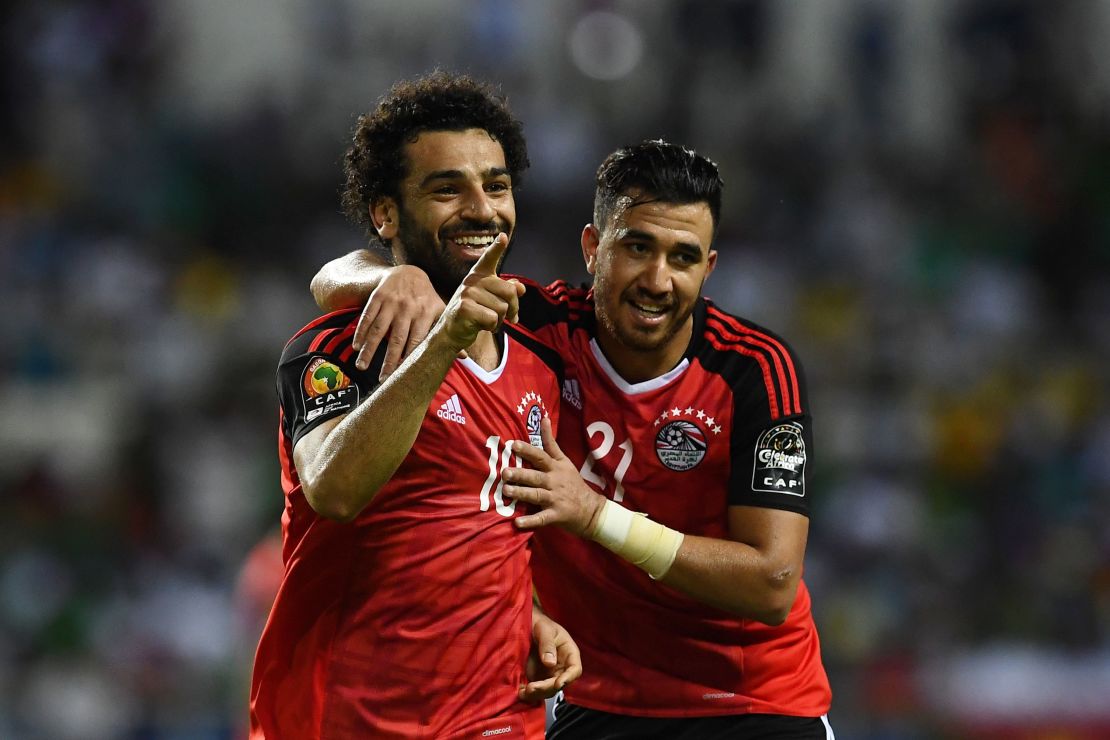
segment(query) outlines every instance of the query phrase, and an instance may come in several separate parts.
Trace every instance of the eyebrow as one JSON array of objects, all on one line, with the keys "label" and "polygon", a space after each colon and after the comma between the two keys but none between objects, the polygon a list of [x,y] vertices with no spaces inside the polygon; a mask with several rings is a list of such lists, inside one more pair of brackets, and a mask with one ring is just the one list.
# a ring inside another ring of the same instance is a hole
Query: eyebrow
[{"label": "eyebrow", "polygon": [[[658,241],[655,236],[647,232],[636,229],[626,228],[617,234],[617,239],[622,241],[627,240],[643,241],[654,244]],[[678,242],[674,245],[680,249],[697,253],[699,256],[703,253],[700,245],[694,243],[684,242]]]},{"label": "eyebrow", "polygon": [[[425,176],[420,183],[420,187],[425,187],[433,182],[441,180],[456,180],[466,177],[462,170],[454,169],[440,170],[434,171]],[[510,174],[507,168],[496,167],[489,169],[482,173],[483,179],[491,179],[502,176],[509,176]]]}]

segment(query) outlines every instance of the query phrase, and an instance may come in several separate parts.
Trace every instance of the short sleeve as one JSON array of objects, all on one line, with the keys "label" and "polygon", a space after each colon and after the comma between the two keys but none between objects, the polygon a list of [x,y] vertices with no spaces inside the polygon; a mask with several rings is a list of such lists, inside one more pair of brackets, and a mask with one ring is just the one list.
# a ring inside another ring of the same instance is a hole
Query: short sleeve
[{"label": "short sleeve", "polygon": [[350,413],[375,390],[380,369],[384,359],[385,341],[366,371],[360,371],[354,366],[355,355],[351,343],[357,312],[350,322],[336,327],[338,320],[307,328],[293,338],[284,348],[277,370],[277,390],[282,411],[284,431],[294,446],[307,433],[324,422]]},{"label": "short sleeve", "polygon": [[813,446],[812,424],[809,415],[800,414],[794,416],[781,418],[753,427],[734,429],[731,448],[732,456],[732,470],[729,497],[730,505],[752,505],[793,511],[809,516],[809,493],[807,481],[810,474]]}]

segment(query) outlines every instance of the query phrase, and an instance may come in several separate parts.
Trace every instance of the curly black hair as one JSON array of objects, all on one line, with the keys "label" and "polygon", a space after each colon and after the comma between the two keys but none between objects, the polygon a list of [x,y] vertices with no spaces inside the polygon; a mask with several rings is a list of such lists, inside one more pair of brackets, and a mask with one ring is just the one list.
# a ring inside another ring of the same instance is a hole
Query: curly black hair
[{"label": "curly black hair", "polygon": [[425,131],[461,131],[473,128],[486,130],[502,146],[513,185],[518,187],[529,164],[522,124],[510,114],[505,97],[496,94],[490,86],[466,76],[437,70],[425,76],[396,83],[371,112],[360,116],[354,129],[352,142],[344,157],[345,182],[341,195],[342,206],[349,219],[374,233],[369,214],[370,205],[383,197],[392,197],[400,201],[400,184],[406,175],[407,164],[403,147]]},{"label": "curly black hair", "polygon": [[647,197],[668,203],[681,204],[706,202],[710,210],[715,232],[719,223],[723,185],[717,165],[709,159],[686,147],[655,139],[620,148],[609,155],[597,170],[594,209],[594,224],[603,229],[609,225],[608,221],[617,209],[620,198],[633,189],[638,189]]}]

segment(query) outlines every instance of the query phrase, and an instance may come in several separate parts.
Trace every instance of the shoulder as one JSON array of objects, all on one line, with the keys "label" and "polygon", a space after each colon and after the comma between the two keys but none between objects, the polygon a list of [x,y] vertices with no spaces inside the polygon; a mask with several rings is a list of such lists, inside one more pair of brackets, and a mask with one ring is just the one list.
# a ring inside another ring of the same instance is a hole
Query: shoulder
[{"label": "shoulder", "polygon": [[552,371],[560,380],[564,374],[564,361],[556,349],[541,335],[536,334],[529,328],[518,323],[514,324],[505,323],[504,329],[510,340],[519,345],[537,358]]},{"label": "shoulder", "polygon": [[719,308],[710,299],[703,299],[697,313],[700,332],[698,358],[706,369],[720,374],[735,390],[767,400],[772,419],[808,412],[802,362],[790,344],[777,333],[752,321],[729,313]]},{"label": "shoulder", "polygon": [[513,275],[507,276],[517,280],[527,288],[525,294],[521,299],[521,322],[530,328],[537,328],[553,323],[574,321],[585,315],[592,315],[593,307],[592,291],[586,286],[574,286],[564,280],[557,280],[544,285],[527,278]]},{"label": "shoulder", "polygon": [[314,320],[296,332],[284,346],[282,354],[282,361],[316,351],[333,352],[342,346],[345,341],[349,345],[361,312],[360,308],[347,308],[324,315]]}]

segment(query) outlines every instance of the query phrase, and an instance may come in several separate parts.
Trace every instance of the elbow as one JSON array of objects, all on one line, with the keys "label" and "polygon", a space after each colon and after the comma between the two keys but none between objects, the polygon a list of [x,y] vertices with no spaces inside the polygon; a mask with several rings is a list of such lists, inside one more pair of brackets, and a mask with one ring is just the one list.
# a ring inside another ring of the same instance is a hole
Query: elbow
[{"label": "elbow", "polygon": [[767,575],[765,586],[764,596],[758,610],[752,617],[762,623],[773,627],[782,625],[790,614],[796,599],[799,580],[795,570],[791,568],[784,568]]},{"label": "elbow", "polygon": [[347,523],[354,520],[364,507],[355,505],[349,498],[319,483],[311,484],[302,481],[302,491],[309,506],[321,517],[342,523]]}]

